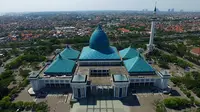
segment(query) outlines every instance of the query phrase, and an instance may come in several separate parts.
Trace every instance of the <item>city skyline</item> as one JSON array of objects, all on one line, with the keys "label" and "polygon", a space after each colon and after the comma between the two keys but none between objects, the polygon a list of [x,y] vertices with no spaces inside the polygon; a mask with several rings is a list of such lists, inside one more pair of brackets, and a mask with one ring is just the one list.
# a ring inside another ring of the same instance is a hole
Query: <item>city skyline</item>
[{"label": "city skyline", "polygon": [[[15,1],[11,0],[1,0],[0,8],[0,12],[31,12],[50,11],[81,11],[100,10],[141,10],[145,9],[152,10],[155,5],[156,0],[117,0],[117,3],[116,0],[103,0],[95,2],[94,0],[72,0],[74,1],[66,0],[56,0],[58,1],[50,0],[36,0],[32,1],[28,0],[19,0]],[[171,0],[166,1],[162,0],[157,0],[157,5],[158,9],[162,11],[166,11],[173,8],[177,11],[183,10],[186,11],[200,11],[200,7],[197,7],[200,5],[200,1],[198,0],[193,0],[193,3],[189,0],[175,0],[177,1]]]}]

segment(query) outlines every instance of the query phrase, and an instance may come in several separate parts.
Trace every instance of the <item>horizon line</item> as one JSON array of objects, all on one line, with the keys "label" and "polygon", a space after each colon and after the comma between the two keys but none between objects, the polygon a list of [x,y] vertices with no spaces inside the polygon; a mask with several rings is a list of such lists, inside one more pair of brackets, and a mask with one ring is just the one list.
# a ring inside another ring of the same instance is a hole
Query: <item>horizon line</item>
[{"label": "horizon line", "polygon": [[[0,14],[3,13],[5,14],[10,13],[28,13],[43,12],[83,12],[98,11],[129,11],[144,12],[153,12],[153,10],[148,10],[147,8],[147,11],[142,11],[146,9],[139,10],[127,9],[128,10],[124,9],[113,9],[111,10],[62,10],[58,11],[60,10],[56,10],[52,11],[54,10],[50,11],[52,10],[46,11],[48,10],[44,11],[46,10],[42,11],[16,11],[4,12],[0,12]],[[191,11],[187,11],[183,10],[183,12],[200,12],[200,10]],[[166,10],[162,11],[164,10],[159,10],[159,12],[169,12]],[[177,11],[173,11],[176,12],[181,12],[181,10]]]}]

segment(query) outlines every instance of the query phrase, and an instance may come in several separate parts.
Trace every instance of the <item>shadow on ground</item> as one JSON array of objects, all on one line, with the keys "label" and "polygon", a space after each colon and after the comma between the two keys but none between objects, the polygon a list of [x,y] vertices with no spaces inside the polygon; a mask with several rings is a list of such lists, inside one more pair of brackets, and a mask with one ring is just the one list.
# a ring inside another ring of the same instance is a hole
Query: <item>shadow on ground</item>
[{"label": "shadow on ground", "polygon": [[171,96],[181,96],[177,90],[173,90],[172,88],[171,92]]},{"label": "shadow on ground", "polygon": [[78,101],[80,105],[97,105],[97,101],[100,100],[109,101],[113,101],[117,100],[121,101],[123,105],[128,106],[140,106],[139,100],[138,99],[136,95],[129,95],[128,97],[117,99],[119,98],[114,98],[111,96],[98,96],[92,95],[84,99],[79,99]]},{"label": "shadow on ground", "polygon": [[120,100],[123,104],[123,105],[130,106],[140,106],[140,105],[139,101],[136,95],[133,95],[126,97]]},{"label": "shadow on ground", "polygon": [[46,98],[48,94],[49,96],[49,94],[54,95],[63,94],[64,95],[65,94],[72,93],[72,92],[71,88],[67,87],[69,88],[65,87],[61,88],[56,88],[50,87],[52,88],[48,87],[50,88],[46,87],[37,92],[35,97],[39,99],[42,98]]}]

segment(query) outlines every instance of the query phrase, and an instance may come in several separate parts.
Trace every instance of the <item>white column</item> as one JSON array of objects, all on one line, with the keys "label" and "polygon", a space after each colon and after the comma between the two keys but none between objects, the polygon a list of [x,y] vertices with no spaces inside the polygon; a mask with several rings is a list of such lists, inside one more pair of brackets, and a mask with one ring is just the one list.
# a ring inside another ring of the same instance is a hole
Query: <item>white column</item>
[{"label": "white column", "polygon": [[149,44],[152,45],[153,45],[154,34],[155,30],[154,29],[155,25],[155,21],[153,20],[151,24],[151,31]]},{"label": "white column", "polygon": [[61,89],[61,83],[59,79],[59,86]]},{"label": "white column", "polygon": [[83,97],[86,97],[87,85],[84,90],[85,90],[84,93],[85,91],[85,96]]},{"label": "white column", "polygon": [[77,99],[78,97],[78,89],[76,88],[74,88],[74,95]]},{"label": "white column", "polygon": [[123,87],[123,97],[127,96],[125,95],[126,93],[126,87]]},{"label": "white column", "polygon": [[73,96],[76,97],[75,95],[75,91],[73,85],[72,88]]},{"label": "white column", "polygon": [[83,87],[82,90],[82,98],[86,97],[85,96],[85,87]]},{"label": "white column", "polygon": [[113,92],[114,96],[115,98],[116,96],[116,90],[114,85],[114,94]]},{"label": "white column", "polygon": [[128,85],[126,88],[126,97],[127,95],[128,89]]},{"label": "white column", "polygon": [[82,99],[84,96],[84,89],[82,88],[78,88],[80,89],[81,97]]},{"label": "white column", "polygon": [[119,97],[119,89],[121,88],[117,87],[116,88],[116,97]]},{"label": "white column", "polygon": [[126,97],[125,96],[126,91],[125,93],[125,87],[122,87],[122,97]]}]

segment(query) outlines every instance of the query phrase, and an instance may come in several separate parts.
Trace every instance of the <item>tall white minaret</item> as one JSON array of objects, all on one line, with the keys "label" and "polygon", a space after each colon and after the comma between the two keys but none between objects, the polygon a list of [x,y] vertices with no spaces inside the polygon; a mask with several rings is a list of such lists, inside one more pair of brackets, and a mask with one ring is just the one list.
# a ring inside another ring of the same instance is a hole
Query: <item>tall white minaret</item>
[{"label": "tall white minaret", "polygon": [[151,31],[150,35],[149,44],[147,44],[147,52],[149,53],[153,51],[155,46],[154,47],[153,41],[155,33],[155,23],[157,19],[156,16],[156,8],[155,6],[154,13],[151,24]]}]

